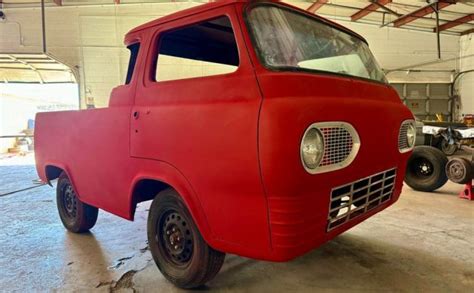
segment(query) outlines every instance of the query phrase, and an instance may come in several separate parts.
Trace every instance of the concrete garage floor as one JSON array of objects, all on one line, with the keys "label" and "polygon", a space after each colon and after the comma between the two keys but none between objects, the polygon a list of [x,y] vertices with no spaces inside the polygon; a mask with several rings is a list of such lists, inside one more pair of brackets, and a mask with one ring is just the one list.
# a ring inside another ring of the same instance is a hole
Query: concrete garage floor
[{"label": "concrete garage floor", "polygon": [[[275,263],[256,261],[229,254],[220,273],[205,289],[229,292],[274,292],[323,290],[328,291],[407,291],[468,292],[474,289],[474,203],[456,198],[461,186],[449,183],[433,194],[416,192],[405,186],[400,200],[393,206],[308,254],[288,263]],[[98,223],[89,234],[77,235],[65,231],[56,212],[55,190],[47,185],[36,188],[0,197],[0,290],[11,291],[107,291],[176,292],[180,291],[167,282],[156,268],[147,249],[146,233],[147,203],[139,206],[135,222],[130,222],[100,211]],[[0,159],[0,194],[34,185],[31,180],[37,178],[34,168],[32,155],[20,158]]]}]

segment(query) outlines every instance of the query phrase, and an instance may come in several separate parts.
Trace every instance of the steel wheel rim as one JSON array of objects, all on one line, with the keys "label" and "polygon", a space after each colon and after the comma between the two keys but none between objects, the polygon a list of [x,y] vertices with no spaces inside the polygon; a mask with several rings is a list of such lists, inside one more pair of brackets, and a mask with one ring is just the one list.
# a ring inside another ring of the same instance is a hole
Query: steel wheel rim
[{"label": "steel wheel rim", "polygon": [[461,179],[465,177],[466,171],[465,167],[461,164],[461,163],[455,162],[449,166],[449,173],[455,178],[460,180]]},{"label": "steel wheel rim", "polygon": [[69,184],[64,187],[63,192],[63,198],[62,196],[64,211],[65,213],[68,218],[75,218],[77,215],[77,198],[73,189],[71,185],[70,186]]},{"label": "steel wheel rim", "polygon": [[432,163],[428,160],[424,158],[418,158],[413,166],[412,171],[417,177],[430,177],[434,172],[434,167]]},{"label": "steel wheel rim", "polygon": [[178,212],[174,210],[169,210],[161,216],[158,222],[155,239],[162,251],[166,260],[174,265],[181,267],[186,267],[191,261],[194,249],[194,240],[192,232],[187,220]]}]

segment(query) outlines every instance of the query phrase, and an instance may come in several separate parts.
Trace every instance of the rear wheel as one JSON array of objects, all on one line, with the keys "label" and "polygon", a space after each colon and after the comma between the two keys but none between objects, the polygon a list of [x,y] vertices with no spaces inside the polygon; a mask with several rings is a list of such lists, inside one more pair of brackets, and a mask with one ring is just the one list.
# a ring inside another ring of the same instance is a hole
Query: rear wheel
[{"label": "rear wheel", "polygon": [[447,163],[447,158],[445,154],[436,148],[428,146],[416,146],[407,164],[407,168],[405,178],[405,182],[412,188],[419,191],[431,192],[439,188],[445,184],[448,179],[445,172],[445,167]]},{"label": "rear wheel", "polygon": [[225,257],[224,253],[217,251],[212,248],[205,242],[180,196],[172,189],[168,189],[159,193],[155,198],[150,208],[148,219],[148,240],[151,253],[159,269],[168,280],[180,288],[194,288],[203,285],[208,281],[215,277],[222,265]]},{"label": "rear wheel", "polygon": [[65,173],[62,173],[58,179],[57,190],[57,207],[62,222],[66,229],[75,233],[81,233],[89,231],[96,223],[98,215],[98,209],[84,203],[79,200],[73,187],[69,179]]}]

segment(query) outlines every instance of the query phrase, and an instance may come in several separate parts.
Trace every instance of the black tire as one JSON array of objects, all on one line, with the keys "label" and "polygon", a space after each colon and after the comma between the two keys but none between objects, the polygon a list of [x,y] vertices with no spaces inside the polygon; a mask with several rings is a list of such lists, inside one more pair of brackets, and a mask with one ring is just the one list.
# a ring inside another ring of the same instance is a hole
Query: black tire
[{"label": "black tire", "polygon": [[70,231],[76,233],[83,233],[89,231],[96,223],[98,216],[98,209],[84,203],[79,200],[69,179],[65,173],[62,173],[58,179],[56,195],[58,212],[61,220],[65,228]]},{"label": "black tire", "polygon": [[460,184],[465,184],[470,182],[474,177],[474,167],[472,163],[468,160],[464,158],[453,158],[449,160],[446,166],[446,173],[448,177],[452,182]]},{"label": "black tire", "polygon": [[416,146],[408,161],[405,179],[405,183],[415,190],[429,192],[436,190],[445,184],[448,179],[444,169],[448,160],[446,156],[443,152],[436,148],[428,146]]},{"label": "black tire", "polygon": [[158,268],[167,279],[178,287],[187,289],[199,287],[215,277],[219,271],[225,259],[225,254],[215,250],[208,245],[202,237],[189,212],[178,193],[172,189],[166,189],[158,194],[152,202],[149,212],[147,230],[149,246],[151,253]]}]

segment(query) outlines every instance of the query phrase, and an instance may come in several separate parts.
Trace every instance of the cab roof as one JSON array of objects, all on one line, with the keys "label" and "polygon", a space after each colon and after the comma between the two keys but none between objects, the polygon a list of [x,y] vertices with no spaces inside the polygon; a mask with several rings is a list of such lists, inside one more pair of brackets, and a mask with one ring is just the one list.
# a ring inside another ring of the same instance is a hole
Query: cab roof
[{"label": "cab roof", "polygon": [[243,0],[218,0],[220,1],[211,2],[200,5],[179,11],[159,18],[143,24],[139,26],[134,28],[127,33],[125,37],[125,44],[127,45],[133,42],[136,37],[137,33],[148,28],[159,25],[164,23],[195,14],[210,10],[211,9],[228,5],[233,3],[246,2],[250,2]]},{"label": "cab roof", "polygon": [[[124,40],[125,45],[129,45],[137,41],[138,37],[138,33],[149,28],[171,21],[206,11],[216,8],[236,3],[246,3],[250,2],[269,3],[277,3],[294,9],[305,13],[309,13],[308,12],[278,0],[216,0],[215,2],[211,2],[186,9],[167,15],[143,24],[139,26],[134,28],[127,33]],[[334,26],[358,37],[365,42],[367,41],[363,37],[349,29],[339,24],[327,19],[314,14],[311,15],[315,17],[328,24],[329,25]]]}]

